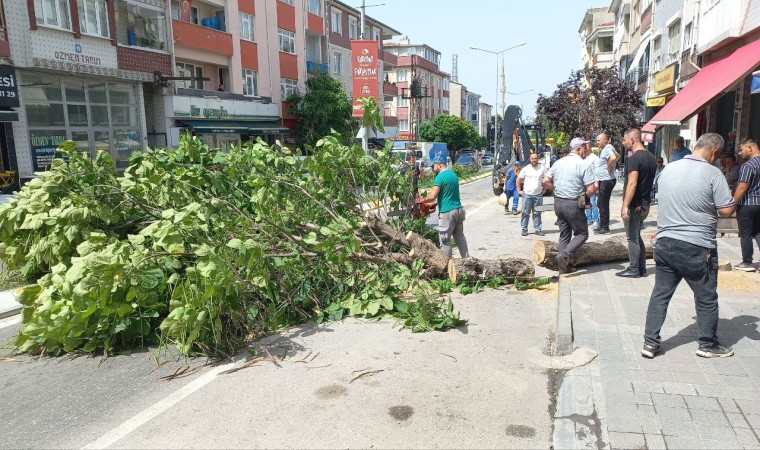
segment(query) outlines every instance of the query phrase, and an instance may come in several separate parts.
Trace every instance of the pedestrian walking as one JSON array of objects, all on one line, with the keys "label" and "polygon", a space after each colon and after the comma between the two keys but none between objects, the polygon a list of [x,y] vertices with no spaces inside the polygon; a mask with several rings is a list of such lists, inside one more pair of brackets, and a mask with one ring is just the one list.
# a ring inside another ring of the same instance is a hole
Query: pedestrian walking
[{"label": "pedestrian walking", "polygon": [[594,178],[593,171],[584,161],[586,141],[581,138],[574,138],[571,142],[571,151],[569,155],[557,161],[548,171],[544,183],[546,189],[552,189],[554,193],[554,210],[557,217],[560,230],[559,245],[559,252],[557,256],[557,262],[561,273],[566,273],[573,270],[574,258],[575,254],[588,238],[588,227],[585,215],[585,198],[595,194]]},{"label": "pedestrian walking", "polygon": [[733,197],[738,206],[737,217],[742,255],[742,262],[734,268],[745,271],[754,271],[753,258],[753,238],[760,249],[760,150],[756,141],[751,138],[745,138],[740,142],[739,151],[740,156],[745,160],[741,167],[736,190]]},{"label": "pedestrian walking", "polygon": [[655,284],[650,298],[646,319],[642,356],[652,358],[660,351],[661,345],[660,331],[665,320],[669,303],[681,280],[685,279],[693,292],[699,332],[697,355],[703,357],[725,357],[733,355],[733,350],[721,344],[717,336],[718,310],[717,277],[718,273],[717,232],[717,217],[730,217],[735,209],[735,204],[721,171],[712,165],[724,145],[723,138],[714,132],[700,136],[695,146],[693,154],[676,163],[667,164],[659,181],[659,206],[657,223],[658,227],[654,255],[656,266]]},{"label": "pedestrian walking", "polygon": [[517,215],[520,194],[517,188],[517,178],[521,169],[521,165],[519,161],[514,161],[512,168],[509,169],[506,174],[505,184],[506,200],[504,207],[507,214],[510,210],[509,202],[512,201],[511,211],[513,215]]},{"label": "pedestrian walking", "polygon": [[628,243],[629,267],[615,274],[621,277],[635,278],[646,275],[646,262],[645,245],[641,237],[641,232],[643,224],[649,213],[651,195],[656,169],[656,157],[645,148],[641,140],[640,129],[630,129],[624,134],[623,145],[633,153],[629,159],[625,177],[621,215],[624,223]]},{"label": "pedestrian walking", "polygon": [[619,158],[614,146],[610,144],[609,138],[606,133],[600,133],[596,139],[597,145],[601,150],[596,166],[595,175],[599,185],[597,195],[596,193],[599,219],[598,225],[594,230],[596,234],[608,234],[610,231],[609,227],[610,215],[610,199],[617,181],[614,174],[615,166]]},{"label": "pedestrian walking", "polygon": [[599,215],[599,210],[597,205],[598,181],[596,178],[596,168],[599,158],[592,150],[590,142],[585,145],[585,155],[584,161],[591,169],[596,181],[597,194],[592,195],[589,200],[590,207],[586,207],[586,212],[587,224],[590,226],[594,224],[598,224],[600,220]]},{"label": "pedestrian walking", "polygon": [[465,211],[460,200],[459,180],[456,174],[447,167],[447,160],[439,155],[432,160],[432,169],[435,175],[434,185],[424,200],[425,204],[437,201],[439,212],[438,216],[439,222],[438,226],[440,245],[442,251],[448,258],[452,258],[451,237],[455,238],[457,247],[462,258],[469,256],[466,238],[464,232]]},{"label": "pedestrian walking", "polygon": [[670,162],[674,162],[680,160],[686,156],[691,154],[691,150],[688,149],[685,145],[685,139],[681,136],[677,136],[675,139],[675,147],[671,153]]},{"label": "pedestrian walking", "polygon": [[536,210],[536,207],[543,205],[543,196],[545,192],[543,181],[546,175],[546,170],[544,166],[539,163],[539,155],[533,152],[530,156],[530,164],[520,170],[517,181],[517,188],[519,193],[523,198],[523,205],[521,221],[522,236],[527,236],[529,218],[532,212],[534,232],[539,236],[544,236],[542,229],[541,212]]}]

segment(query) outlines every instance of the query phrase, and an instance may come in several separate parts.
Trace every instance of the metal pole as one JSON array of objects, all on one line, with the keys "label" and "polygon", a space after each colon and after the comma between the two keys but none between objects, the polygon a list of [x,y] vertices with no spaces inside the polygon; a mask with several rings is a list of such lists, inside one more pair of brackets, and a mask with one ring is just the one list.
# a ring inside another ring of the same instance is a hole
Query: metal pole
[{"label": "metal pole", "polygon": [[498,132],[497,119],[499,110],[498,101],[498,78],[499,58],[499,54],[496,54],[496,89],[494,107],[495,112],[494,117],[494,159],[498,161],[498,149],[497,145],[498,139]]},{"label": "metal pole", "polygon": [[360,19],[361,24],[360,39],[363,40],[365,39],[365,14],[366,7],[365,0],[362,0],[361,12]]}]

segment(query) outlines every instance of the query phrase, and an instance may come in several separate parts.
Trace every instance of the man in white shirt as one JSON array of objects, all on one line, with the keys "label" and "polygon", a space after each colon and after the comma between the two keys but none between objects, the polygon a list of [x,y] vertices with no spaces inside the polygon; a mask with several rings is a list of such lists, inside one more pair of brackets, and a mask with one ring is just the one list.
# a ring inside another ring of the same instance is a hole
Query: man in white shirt
[{"label": "man in white shirt", "polygon": [[535,235],[543,236],[541,216],[541,211],[536,211],[535,207],[543,205],[543,196],[545,189],[543,185],[543,181],[546,175],[546,170],[544,166],[539,164],[539,157],[537,153],[530,154],[530,165],[523,167],[518,176],[517,181],[517,186],[519,194],[523,197],[523,207],[521,219],[522,236],[528,235],[528,226],[529,216],[532,211]]},{"label": "man in white shirt", "polygon": [[597,146],[602,149],[596,165],[595,175],[599,184],[597,195],[597,204],[599,212],[599,222],[598,227],[594,229],[596,234],[605,234],[609,233],[610,210],[610,199],[614,188],[616,184],[616,179],[614,175],[614,168],[618,158],[616,150],[609,142],[609,138],[605,133],[601,133],[596,137]]}]

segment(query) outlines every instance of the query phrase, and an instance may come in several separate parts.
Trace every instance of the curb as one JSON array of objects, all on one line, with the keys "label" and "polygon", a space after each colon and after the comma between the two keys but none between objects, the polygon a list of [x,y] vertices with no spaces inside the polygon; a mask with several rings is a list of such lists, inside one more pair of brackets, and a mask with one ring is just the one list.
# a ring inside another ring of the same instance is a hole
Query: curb
[{"label": "curb", "polygon": [[556,341],[555,356],[562,356],[571,354],[573,351],[573,337],[572,314],[572,305],[570,287],[567,283],[562,282],[562,276],[560,276],[559,283],[559,294],[556,319]]},{"label": "curb", "polygon": [[13,289],[9,290],[0,292],[0,319],[1,319],[17,315],[23,310],[23,306],[17,302],[18,293],[19,289]]}]

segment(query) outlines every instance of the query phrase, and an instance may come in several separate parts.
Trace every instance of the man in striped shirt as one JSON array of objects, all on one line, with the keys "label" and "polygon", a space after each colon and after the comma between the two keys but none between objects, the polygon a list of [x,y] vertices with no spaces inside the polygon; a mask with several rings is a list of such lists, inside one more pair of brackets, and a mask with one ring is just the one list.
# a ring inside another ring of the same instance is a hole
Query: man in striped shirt
[{"label": "man in striped shirt", "polygon": [[737,217],[742,255],[742,261],[735,269],[751,272],[756,271],[753,262],[753,238],[760,249],[760,150],[756,141],[751,138],[746,138],[741,141],[739,148],[739,156],[745,160],[741,167],[737,187],[734,195],[734,199],[738,206]]}]

